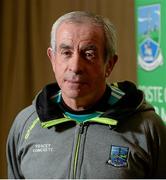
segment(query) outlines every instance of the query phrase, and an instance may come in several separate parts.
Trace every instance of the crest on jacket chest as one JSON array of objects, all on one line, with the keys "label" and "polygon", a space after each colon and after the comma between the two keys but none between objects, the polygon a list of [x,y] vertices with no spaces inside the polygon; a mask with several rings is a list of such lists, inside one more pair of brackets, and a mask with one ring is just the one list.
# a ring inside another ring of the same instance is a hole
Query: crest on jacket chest
[{"label": "crest on jacket chest", "polygon": [[127,167],[128,163],[128,159],[129,147],[119,146],[115,145],[111,145],[110,151],[109,158],[107,162],[107,164],[117,167]]}]

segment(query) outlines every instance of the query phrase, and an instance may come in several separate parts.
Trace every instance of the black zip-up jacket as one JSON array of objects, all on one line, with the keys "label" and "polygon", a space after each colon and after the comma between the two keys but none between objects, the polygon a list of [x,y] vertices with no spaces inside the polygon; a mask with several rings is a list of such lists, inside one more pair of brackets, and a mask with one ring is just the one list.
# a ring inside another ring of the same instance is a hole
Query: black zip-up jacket
[{"label": "black zip-up jacket", "polygon": [[[61,92],[57,84],[52,84],[45,87],[37,96],[32,105],[20,112],[17,116],[10,131],[7,144],[8,174],[8,178],[38,178],[43,178],[47,179],[52,178],[56,179],[63,178],[79,178],[98,179],[112,178],[116,179],[121,178],[166,178],[166,140],[166,127],[161,119],[155,112],[152,106],[145,101],[143,92],[137,89],[133,83],[127,81],[107,86],[105,93],[99,102],[89,110],[78,112],[73,111],[65,105],[61,96]],[[80,120],[84,117],[84,121]]]}]

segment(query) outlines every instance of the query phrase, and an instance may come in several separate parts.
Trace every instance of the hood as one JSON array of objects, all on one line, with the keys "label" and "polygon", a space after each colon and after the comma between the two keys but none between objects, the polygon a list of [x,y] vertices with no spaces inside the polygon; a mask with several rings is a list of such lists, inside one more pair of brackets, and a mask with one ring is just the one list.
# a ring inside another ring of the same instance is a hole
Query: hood
[{"label": "hood", "polygon": [[[106,110],[102,113],[100,117],[103,118],[112,119],[110,120],[115,120],[119,123],[123,120],[129,117],[138,112],[143,111],[154,111],[154,108],[145,101],[144,94],[141,90],[137,89],[137,88],[134,83],[128,81],[124,81],[124,82],[113,83],[108,86],[110,91],[110,96],[112,97],[107,99],[114,99],[113,103],[108,101],[108,102]],[[44,87],[42,91],[38,94],[33,103],[35,105],[37,113],[42,124],[43,123],[48,122],[52,122],[54,121],[55,122],[50,124],[55,125],[57,119],[64,119],[65,117],[62,110],[59,105],[59,104],[52,101],[51,99],[56,98],[58,103],[59,94],[61,93],[59,86],[55,83],[54,84],[50,84]]]},{"label": "hood", "polygon": [[123,92],[124,92],[124,96],[117,102],[115,103],[109,111],[105,113],[105,115],[111,118],[115,118],[116,120],[120,121],[131,116],[132,115],[138,112],[145,111],[154,111],[154,109],[151,105],[146,102],[144,92],[138,89],[134,83],[127,81],[122,81],[124,82],[113,83],[112,82],[111,87],[115,87],[119,89]]}]

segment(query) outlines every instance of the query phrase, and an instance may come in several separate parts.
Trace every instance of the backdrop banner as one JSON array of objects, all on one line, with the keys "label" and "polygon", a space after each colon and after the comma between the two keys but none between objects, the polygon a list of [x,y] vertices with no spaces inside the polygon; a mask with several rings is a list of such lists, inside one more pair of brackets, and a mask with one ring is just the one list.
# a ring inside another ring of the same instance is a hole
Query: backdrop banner
[{"label": "backdrop banner", "polygon": [[145,97],[147,101],[154,105],[156,111],[161,117],[166,125],[166,18],[165,20],[166,14],[166,0],[135,0],[136,28],[136,37],[137,59],[137,78],[138,87],[145,92]]}]

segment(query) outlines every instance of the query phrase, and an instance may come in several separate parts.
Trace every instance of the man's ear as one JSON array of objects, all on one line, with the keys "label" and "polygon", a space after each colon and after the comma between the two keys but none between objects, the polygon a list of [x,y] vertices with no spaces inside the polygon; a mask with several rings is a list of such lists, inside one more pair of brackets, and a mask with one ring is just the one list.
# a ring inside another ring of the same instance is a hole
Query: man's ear
[{"label": "man's ear", "polygon": [[50,46],[47,50],[47,55],[52,62],[53,52],[53,51],[51,47]]},{"label": "man's ear", "polygon": [[111,58],[110,58],[109,62],[108,60],[106,67],[107,65],[106,70],[105,76],[108,77],[109,77],[109,76],[111,73],[114,67],[118,60],[118,56],[116,55],[115,55]]},{"label": "man's ear", "polygon": [[53,50],[50,46],[47,50],[47,55],[49,58],[50,59],[53,70],[54,72],[55,68],[54,70],[55,66],[54,64],[55,62],[55,55]]}]

